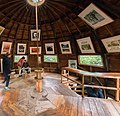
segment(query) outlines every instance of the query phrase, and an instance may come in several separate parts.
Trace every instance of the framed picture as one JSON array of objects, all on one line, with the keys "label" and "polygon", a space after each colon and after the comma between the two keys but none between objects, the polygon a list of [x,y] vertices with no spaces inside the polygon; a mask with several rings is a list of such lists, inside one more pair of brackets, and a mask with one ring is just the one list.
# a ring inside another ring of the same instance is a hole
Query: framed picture
[{"label": "framed picture", "polygon": [[46,54],[54,54],[54,43],[47,43],[45,44]]},{"label": "framed picture", "polygon": [[77,42],[82,53],[95,53],[95,51],[92,44],[90,37],[85,37],[87,38],[78,39]]},{"label": "framed picture", "polygon": [[22,43],[18,43],[17,46],[17,54],[25,54],[26,50],[26,44]]},{"label": "framed picture", "polygon": [[41,64],[41,56],[39,56],[38,59],[38,63]]},{"label": "framed picture", "polygon": [[3,73],[3,59],[0,59],[1,70],[0,71],[1,72]]},{"label": "framed picture", "polygon": [[120,35],[119,35],[117,36],[116,36],[108,38],[103,39],[102,41],[108,53],[116,52],[120,52]]},{"label": "framed picture", "polygon": [[91,3],[86,9],[81,12],[78,16],[81,18],[88,24],[93,28],[96,29],[107,24],[112,22],[113,20],[102,11],[97,7],[93,4]]},{"label": "framed picture", "polygon": [[1,35],[5,28],[1,26],[0,27],[0,35]]},{"label": "framed picture", "polygon": [[41,47],[36,48],[38,47],[30,47],[30,54],[37,54],[37,50],[39,55],[40,53],[41,55]]},{"label": "framed picture", "polygon": [[77,70],[77,60],[68,60],[68,66],[72,68],[76,68]]},{"label": "framed picture", "polygon": [[2,42],[2,46],[1,53],[2,54],[10,53],[12,44],[12,42]]},{"label": "framed picture", "polygon": [[35,30],[31,30],[31,41],[38,41],[36,40],[40,41],[40,31],[39,29],[37,33],[37,30],[33,29]]},{"label": "framed picture", "polygon": [[65,41],[67,42],[61,42],[59,43],[60,45],[61,50],[62,54],[71,54],[72,53],[71,50],[70,41]]}]

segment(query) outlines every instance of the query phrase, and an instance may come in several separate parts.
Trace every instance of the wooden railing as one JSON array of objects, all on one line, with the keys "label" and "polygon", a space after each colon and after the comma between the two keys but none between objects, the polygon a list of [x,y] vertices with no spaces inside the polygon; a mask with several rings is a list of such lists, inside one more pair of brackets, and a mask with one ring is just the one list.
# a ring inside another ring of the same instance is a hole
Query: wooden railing
[{"label": "wooden railing", "polygon": [[[87,87],[100,88],[104,89],[115,90],[116,92],[116,96],[115,94],[116,98],[114,98],[118,101],[119,101],[120,95],[120,83],[119,81],[120,77],[120,73],[104,72],[90,72],[77,69],[68,67],[63,67],[61,73],[61,83],[63,82],[63,78],[67,78],[67,80],[70,80],[80,85],[81,85],[82,89],[82,97],[84,97],[84,88]],[[107,79],[105,78],[110,79],[116,79],[116,87],[112,87],[102,86],[93,85],[85,84],[84,81],[87,76],[94,77],[92,78],[96,77],[101,78]],[[80,75],[78,76],[82,78],[81,84],[78,80],[75,79],[77,78],[72,76],[68,73],[70,72],[74,73],[78,75]]]}]

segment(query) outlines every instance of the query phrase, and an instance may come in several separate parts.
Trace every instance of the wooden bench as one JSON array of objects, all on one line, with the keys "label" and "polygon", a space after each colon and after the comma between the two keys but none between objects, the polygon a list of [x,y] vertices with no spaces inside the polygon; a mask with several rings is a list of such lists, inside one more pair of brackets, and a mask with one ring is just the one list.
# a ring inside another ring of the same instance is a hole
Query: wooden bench
[{"label": "wooden bench", "polygon": [[[63,67],[61,73],[61,82],[63,82],[63,77],[67,78],[67,79],[72,81],[80,85],[81,85],[82,89],[82,97],[84,97],[84,88],[87,87],[100,88],[104,89],[115,90],[116,92],[116,98],[115,98],[118,102],[120,98],[120,83],[119,81],[120,77],[120,73],[105,72],[90,72],[86,71],[73,68],[67,67]],[[90,85],[88,83],[88,85],[84,83],[84,81],[87,76],[90,76],[94,78],[95,77],[102,78],[107,79],[105,78],[110,79],[116,79],[116,87],[108,87],[104,86]],[[76,81],[70,78],[71,75],[67,74],[70,72],[74,73],[78,75],[82,78],[82,82],[81,83],[78,81]],[[65,74],[64,72],[68,71],[66,72],[69,72]]]}]

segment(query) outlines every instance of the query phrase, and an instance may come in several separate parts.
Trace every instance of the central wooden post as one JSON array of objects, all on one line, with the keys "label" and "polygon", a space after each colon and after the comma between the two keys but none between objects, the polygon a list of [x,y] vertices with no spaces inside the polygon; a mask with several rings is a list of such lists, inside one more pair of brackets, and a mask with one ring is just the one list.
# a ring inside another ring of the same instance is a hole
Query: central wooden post
[{"label": "central wooden post", "polygon": [[43,70],[35,70],[36,76],[37,76],[36,85],[36,91],[38,92],[42,92],[42,81],[43,77],[41,75],[43,72]]}]

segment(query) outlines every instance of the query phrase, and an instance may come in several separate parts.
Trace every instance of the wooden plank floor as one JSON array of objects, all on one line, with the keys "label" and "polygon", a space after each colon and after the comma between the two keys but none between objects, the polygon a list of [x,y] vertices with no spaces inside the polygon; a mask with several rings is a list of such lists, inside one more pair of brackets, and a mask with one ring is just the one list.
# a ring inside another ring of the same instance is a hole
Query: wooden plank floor
[{"label": "wooden plank floor", "polygon": [[60,82],[60,75],[58,74],[50,73],[46,73],[44,74],[43,85],[43,92],[39,93],[35,91],[35,86],[36,80],[33,79],[34,72],[27,79],[17,78],[11,80],[11,84],[9,85],[13,88],[9,91],[5,91],[3,85],[0,85],[0,116],[120,116],[120,102],[117,102],[112,100],[108,100],[96,98],[92,98],[88,97],[83,98],[72,91],[68,88],[62,84]]}]

